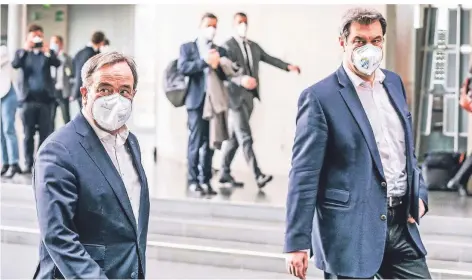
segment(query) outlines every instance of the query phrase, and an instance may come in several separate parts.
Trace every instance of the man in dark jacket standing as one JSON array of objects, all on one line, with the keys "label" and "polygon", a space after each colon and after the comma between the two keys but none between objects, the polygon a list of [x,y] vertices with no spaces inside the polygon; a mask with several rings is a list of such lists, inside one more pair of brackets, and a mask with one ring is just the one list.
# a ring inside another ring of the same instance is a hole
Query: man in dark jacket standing
[{"label": "man in dark jacket standing", "polygon": [[72,94],[72,99],[78,101],[80,108],[82,108],[81,96],[80,89],[82,85],[81,74],[81,70],[83,66],[87,60],[100,52],[100,48],[104,45],[105,41],[105,37],[104,32],[98,31],[92,34],[91,42],[88,44],[81,50],[76,54],[73,60],[73,65],[75,76],[75,83]]},{"label": "man in dark jacket standing", "polygon": [[51,113],[55,105],[54,90],[54,83],[51,74],[51,67],[58,67],[61,63],[54,51],[49,50],[49,46],[43,42],[44,34],[42,26],[33,24],[29,28],[26,42],[24,48],[17,51],[11,65],[16,69],[21,69],[23,73],[21,89],[18,95],[19,103],[21,107],[21,116],[24,128],[24,132],[25,136],[24,140],[25,158],[25,168],[24,173],[31,173],[33,163],[34,147],[34,136],[38,125],[40,138],[39,145],[49,136],[52,131]]}]

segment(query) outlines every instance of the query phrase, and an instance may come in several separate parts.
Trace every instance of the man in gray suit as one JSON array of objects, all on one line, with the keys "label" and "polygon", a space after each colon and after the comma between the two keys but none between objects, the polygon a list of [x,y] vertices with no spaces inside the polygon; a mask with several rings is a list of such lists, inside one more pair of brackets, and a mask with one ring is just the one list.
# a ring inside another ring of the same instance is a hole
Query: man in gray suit
[{"label": "man in gray suit", "polygon": [[61,108],[64,124],[67,124],[70,120],[70,113],[69,106],[71,95],[71,91],[72,87],[71,80],[73,76],[72,69],[73,69],[72,62],[72,58],[63,50],[64,44],[62,36],[56,35],[51,38],[50,44],[50,48],[56,52],[58,58],[61,62],[60,67],[51,67],[51,75],[54,80],[55,84],[55,91],[56,107],[52,110],[52,114],[53,128],[57,109],[57,105]]},{"label": "man in gray suit", "polygon": [[246,14],[242,13],[237,13],[234,17],[234,24],[237,34],[226,42],[223,47],[227,48],[228,56],[233,62],[238,63],[244,70],[243,75],[231,78],[231,82],[229,85],[230,105],[230,109],[228,113],[228,123],[230,131],[230,137],[223,151],[222,170],[221,176],[219,180],[221,184],[228,184],[233,187],[242,187],[243,184],[235,181],[231,175],[230,168],[231,163],[239,146],[242,146],[245,158],[255,176],[256,181],[259,188],[263,188],[266,184],[272,180],[272,176],[263,174],[259,168],[253,149],[253,141],[249,122],[253,109],[253,98],[260,99],[259,92],[259,62],[262,61],[274,66],[283,70],[300,72],[300,67],[289,64],[277,58],[268,55],[257,43],[247,39],[246,35],[248,18]]}]

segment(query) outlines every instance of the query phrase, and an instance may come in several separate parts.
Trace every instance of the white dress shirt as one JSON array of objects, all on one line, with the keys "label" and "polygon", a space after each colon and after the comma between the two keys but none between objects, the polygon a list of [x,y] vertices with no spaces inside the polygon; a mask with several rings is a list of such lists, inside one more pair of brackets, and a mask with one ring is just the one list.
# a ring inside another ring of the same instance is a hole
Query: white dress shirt
[{"label": "white dress shirt", "polygon": [[136,220],[137,225],[139,221],[139,214],[141,190],[141,182],[137,171],[133,163],[132,155],[127,145],[125,145],[129,134],[129,129],[125,128],[116,135],[113,135],[103,130],[96,126],[91,116],[84,110],[81,111],[100,140],[119,174],[120,174],[126,189],[132,208],[132,210]]},{"label": "white dress shirt", "polygon": [[[249,62],[249,64],[251,68],[252,71],[253,69],[253,62],[251,49],[248,41],[247,38],[242,38],[238,36],[234,36],[234,37],[238,44],[240,48],[246,62]],[[246,53],[244,49],[244,41],[246,44],[247,52],[249,57],[246,56]]]},{"label": "white dress shirt", "polygon": [[405,132],[397,112],[391,103],[387,92],[382,84],[385,78],[384,73],[379,69],[376,70],[373,85],[369,82],[363,80],[353,72],[343,62],[343,67],[354,86],[367,116],[373,131],[387,184],[387,197],[398,197],[403,196],[407,190],[406,159]]}]

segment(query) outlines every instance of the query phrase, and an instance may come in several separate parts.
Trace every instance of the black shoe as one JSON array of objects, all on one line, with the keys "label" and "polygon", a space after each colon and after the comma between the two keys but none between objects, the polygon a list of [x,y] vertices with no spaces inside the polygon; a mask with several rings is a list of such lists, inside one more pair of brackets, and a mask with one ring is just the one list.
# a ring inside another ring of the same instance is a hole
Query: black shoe
[{"label": "black shoe", "polygon": [[256,179],[257,184],[259,188],[262,188],[269,182],[273,179],[273,176],[271,175],[260,174]]},{"label": "black shoe", "polygon": [[19,168],[18,164],[13,164],[15,165],[11,165],[7,172],[4,175],[5,178],[10,178],[14,177],[14,175],[18,173],[20,174],[22,173],[20,167]]},{"label": "black shoe", "polygon": [[212,187],[210,183],[205,183],[201,185],[202,187],[202,188],[207,195],[216,195],[218,194]]},{"label": "black shoe", "polygon": [[9,164],[4,164],[1,169],[1,176],[3,176],[8,170],[10,166]]},{"label": "black shoe", "polygon": [[233,177],[230,175],[222,175],[219,180],[219,183],[223,184],[225,188],[226,187],[243,187],[244,185],[244,183],[235,181]]},{"label": "black shoe", "polygon": [[195,183],[193,183],[188,185],[187,190],[192,196],[201,196],[205,194],[204,190],[202,188],[199,184]]},{"label": "black shoe", "polygon": [[28,167],[26,168],[20,173],[25,174],[31,174],[32,172],[32,167]]}]

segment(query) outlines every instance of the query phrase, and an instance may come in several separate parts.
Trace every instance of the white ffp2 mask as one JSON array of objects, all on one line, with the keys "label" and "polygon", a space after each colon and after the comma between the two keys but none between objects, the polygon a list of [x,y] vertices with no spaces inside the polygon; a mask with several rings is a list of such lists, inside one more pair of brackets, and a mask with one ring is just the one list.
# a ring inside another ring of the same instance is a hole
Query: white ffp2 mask
[{"label": "white ffp2 mask", "polygon": [[214,38],[216,34],[216,28],[212,26],[208,26],[210,27],[206,27],[202,30],[204,38],[208,40],[209,41],[213,41]]},{"label": "white ffp2 mask", "polygon": [[363,46],[355,49],[352,54],[352,61],[357,70],[362,73],[369,76],[379,67],[381,62],[383,58],[383,51],[382,49],[371,44],[367,44]]},{"label": "white ffp2 mask", "polygon": [[242,37],[240,38],[245,38],[247,34],[247,24],[245,23],[241,23],[237,25],[236,29],[238,36]]},{"label": "white ffp2 mask", "polygon": [[97,122],[99,126],[108,131],[114,131],[122,127],[127,121],[131,115],[132,109],[132,103],[129,99],[124,97],[117,93],[114,94],[97,98],[94,102],[92,106],[92,113],[93,117]]}]

